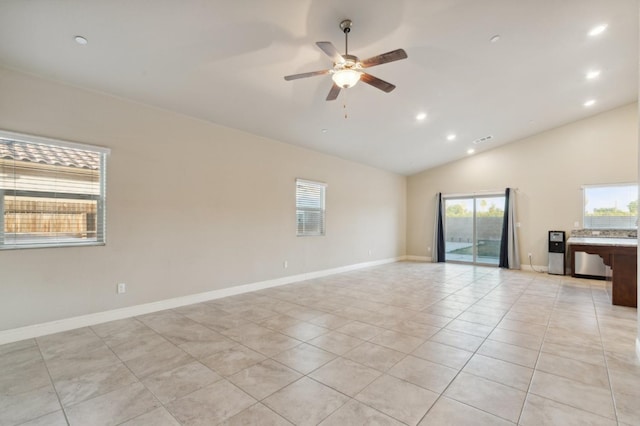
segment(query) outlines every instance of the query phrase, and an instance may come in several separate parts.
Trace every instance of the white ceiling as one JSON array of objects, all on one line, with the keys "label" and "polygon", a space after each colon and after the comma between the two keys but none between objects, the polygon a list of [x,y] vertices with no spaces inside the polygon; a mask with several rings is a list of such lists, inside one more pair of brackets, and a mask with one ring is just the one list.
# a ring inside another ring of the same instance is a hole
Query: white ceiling
[{"label": "white ceiling", "polygon": [[[638,0],[161,0],[1,0],[0,5],[0,66],[123,97],[271,138],[403,174],[410,174],[463,157],[471,146],[481,151],[638,100]],[[328,75],[286,82],[284,75],[329,68],[332,61],[315,46],[315,41],[331,41],[342,53],[345,39],[338,26],[344,17],[354,20],[348,50],[362,59],[399,48],[405,48],[408,59],[368,69],[371,74],[398,85],[389,95],[363,83],[342,92],[336,102],[324,101],[332,82]],[[588,30],[603,22],[609,26],[600,37],[588,37]],[[591,69],[603,70],[598,80],[587,81],[584,74]],[[492,134],[492,141],[474,147],[471,141]],[[88,45],[82,47],[73,41],[76,34],[88,38]],[[417,123],[415,115],[426,111],[428,119]],[[592,98],[598,102],[588,109],[582,103]],[[446,141],[448,133],[458,134],[456,141]],[[491,36],[501,35],[499,42],[490,43]]]}]

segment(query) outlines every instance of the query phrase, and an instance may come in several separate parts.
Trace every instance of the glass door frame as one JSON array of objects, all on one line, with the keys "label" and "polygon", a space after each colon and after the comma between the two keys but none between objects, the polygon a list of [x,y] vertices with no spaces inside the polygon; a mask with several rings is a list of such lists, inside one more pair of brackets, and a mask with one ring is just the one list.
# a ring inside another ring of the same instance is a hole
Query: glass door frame
[{"label": "glass door frame", "polygon": [[[504,202],[505,196],[504,192],[489,192],[480,194],[467,194],[445,195],[442,196],[444,207],[443,218],[445,246],[445,262],[486,266],[498,266],[499,262],[499,252],[496,258],[495,262],[479,262],[478,259],[478,220],[478,200],[489,198],[502,198],[502,203],[500,207],[503,214],[500,219],[504,220]],[[471,229],[472,233],[471,254],[471,260],[448,259],[447,244],[447,201],[462,200],[471,201],[472,211],[472,224]],[[500,227],[500,238],[502,233],[502,227]]]}]

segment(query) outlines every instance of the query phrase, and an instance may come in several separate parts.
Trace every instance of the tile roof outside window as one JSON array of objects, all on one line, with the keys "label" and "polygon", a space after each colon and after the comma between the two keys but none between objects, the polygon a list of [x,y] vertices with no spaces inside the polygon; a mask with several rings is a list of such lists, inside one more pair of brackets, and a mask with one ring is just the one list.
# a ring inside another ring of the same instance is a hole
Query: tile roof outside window
[{"label": "tile roof outside window", "polygon": [[0,144],[0,159],[5,159],[19,161],[25,161],[43,164],[82,168],[84,169],[97,170],[100,168],[100,154],[66,147],[55,146],[21,142],[17,143],[5,140],[5,143]]}]

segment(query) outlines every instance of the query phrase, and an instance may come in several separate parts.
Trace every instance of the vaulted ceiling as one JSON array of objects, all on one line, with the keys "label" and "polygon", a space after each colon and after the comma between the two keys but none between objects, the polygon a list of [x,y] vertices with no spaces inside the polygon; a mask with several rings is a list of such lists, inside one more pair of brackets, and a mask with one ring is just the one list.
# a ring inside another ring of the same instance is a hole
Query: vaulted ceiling
[{"label": "vaulted ceiling", "polygon": [[[464,157],[472,147],[476,153],[638,100],[638,4],[636,0],[301,0],[126,0],[5,0],[0,3],[0,66],[141,102],[238,129],[403,174],[410,174]],[[409,58],[368,69],[372,74],[398,86],[388,94],[362,83],[342,92],[336,101],[324,101],[332,83],[329,75],[285,82],[284,75],[331,68],[331,60],[314,43],[329,40],[343,53],[345,39],[338,25],[345,17],[354,20],[348,50],[362,59],[402,47]],[[607,25],[599,35],[588,35],[597,25]],[[88,43],[82,46],[73,39],[80,34]],[[590,80],[586,74],[596,71],[600,74]],[[419,113],[426,113],[426,119],[416,120]],[[490,136],[486,141],[476,144],[472,142]]]}]

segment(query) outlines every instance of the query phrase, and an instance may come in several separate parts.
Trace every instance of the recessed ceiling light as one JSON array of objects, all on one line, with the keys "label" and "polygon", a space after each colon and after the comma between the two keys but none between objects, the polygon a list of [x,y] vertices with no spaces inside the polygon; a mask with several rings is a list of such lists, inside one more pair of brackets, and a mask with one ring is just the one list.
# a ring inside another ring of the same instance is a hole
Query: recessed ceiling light
[{"label": "recessed ceiling light", "polygon": [[587,79],[592,80],[597,78],[600,76],[601,72],[600,70],[592,70],[588,72],[587,71],[586,77]]},{"label": "recessed ceiling light", "polygon": [[321,130],[322,133],[327,133],[328,129],[324,128],[322,129]]},{"label": "recessed ceiling light", "polygon": [[597,102],[593,99],[589,99],[591,100],[588,100],[582,104],[586,107],[590,107],[592,106]]},{"label": "recessed ceiling light", "polygon": [[416,115],[416,120],[420,120],[419,121],[426,119],[427,115],[427,114],[423,112],[424,113],[420,113]]},{"label": "recessed ceiling light", "polygon": [[446,137],[448,141],[452,141],[456,139],[456,135],[454,134],[448,134],[450,135],[446,135],[448,136]]},{"label": "recessed ceiling light", "polygon": [[493,36],[490,39],[490,41],[491,43],[495,43],[499,41],[501,37],[499,34],[497,34]]},{"label": "recessed ceiling light", "polygon": [[599,35],[603,33],[607,28],[607,24],[601,24],[591,29],[588,34],[589,36],[594,37]]},{"label": "recessed ceiling light", "polygon": [[467,154],[471,155],[471,154],[475,153],[475,150],[473,149],[468,149],[467,152]]},{"label": "recessed ceiling light", "polygon": [[75,42],[80,45],[86,45],[88,42],[86,38],[82,36],[78,35],[74,37]]}]

